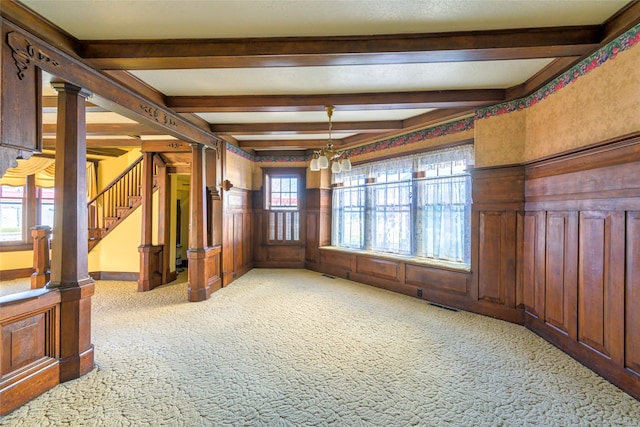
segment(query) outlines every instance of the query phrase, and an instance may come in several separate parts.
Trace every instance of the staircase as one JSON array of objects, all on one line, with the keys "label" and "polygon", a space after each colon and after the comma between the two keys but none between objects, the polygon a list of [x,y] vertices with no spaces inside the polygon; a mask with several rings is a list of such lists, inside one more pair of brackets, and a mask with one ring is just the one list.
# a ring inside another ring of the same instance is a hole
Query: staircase
[{"label": "staircase", "polygon": [[[141,188],[142,172],[142,155],[107,186],[96,196],[88,202],[89,243],[88,247],[89,251],[103,238],[137,208],[142,202]],[[154,181],[154,190],[157,188]]]}]

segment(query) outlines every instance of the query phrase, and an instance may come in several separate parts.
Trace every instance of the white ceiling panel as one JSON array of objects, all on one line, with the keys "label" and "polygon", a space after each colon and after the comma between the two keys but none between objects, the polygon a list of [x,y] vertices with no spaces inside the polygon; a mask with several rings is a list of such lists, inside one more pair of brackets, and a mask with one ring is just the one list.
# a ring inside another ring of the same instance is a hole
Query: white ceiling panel
[{"label": "white ceiling panel", "polygon": [[[250,123],[298,123],[327,122],[328,127],[328,118],[326,112],[324,110],[316,112],[264,112],[242,113],[199,113],[196,114],[211,124]],[[418,115],[426,113],[434,109],[409,109],[387,110],[369,110],[357,111],[336,109],[333,113],[331,122],[359,121],[402,120]]]},{"label": "white ceiling panel", "polygon": [[245,69],[142,70],[130,71],[133,75],[169,96],[245,95],[296,94],[327,94],[360,93],[394,91],[419,91],[453,89],[505,88],[522,83],[553,60],[541,59],[444,63],[368,65],[329,67],[253,68]]},{"label": "white ceiling panel", "polygon": [[542,27],[596,24],[610,16],[628,2],[624,0],[386,0],[203,0],[196,1],[158,0],[23,0],[27,5],[79,39],[211,38],[390,34],[502,29],[522,27]]}]

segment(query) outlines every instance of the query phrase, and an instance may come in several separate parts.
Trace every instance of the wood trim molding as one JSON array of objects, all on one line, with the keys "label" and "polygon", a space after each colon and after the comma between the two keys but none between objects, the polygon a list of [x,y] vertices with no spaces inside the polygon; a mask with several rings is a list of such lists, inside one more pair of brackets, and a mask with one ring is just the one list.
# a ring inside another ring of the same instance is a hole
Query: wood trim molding
[{"label": "wood trim molding", "polygon": [[153,127],[178,138],[210,146],[215,148],[215,143],[219,138],[209,132],[198,127],[166,107],[148,99],[140,95],[107,75],[92,68],[85,63],[23,29],[3,19],[3,25],[13,36],[15,48],[30,52],[38,52],[38,67],[66,81],[71,81],[94,94],[91,101],[95,104]]},{"label": "wood trim molding", "polygon": [[21,268],[17,269],[5,270],[0,271],[0,281],[11,280],[22,278],[29,278],[34,272],[34,270],[31,266],[26,268]]}]

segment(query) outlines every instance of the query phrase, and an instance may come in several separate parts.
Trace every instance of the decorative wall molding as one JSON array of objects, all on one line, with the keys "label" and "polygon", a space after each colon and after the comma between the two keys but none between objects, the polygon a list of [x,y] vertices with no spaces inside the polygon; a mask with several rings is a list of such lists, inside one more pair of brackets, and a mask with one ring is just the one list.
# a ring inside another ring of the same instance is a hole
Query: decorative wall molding
[{"label": "decorative wall molding", "polygon": [[391,138],[365,145],[351,149],[345,150],[349,157],[367,154],[393,148],[395,148],[423,141],[437,138],[474,129],[474,117],[468,117],[459,120],[427,128]]},{"label": "decorative wall molding", "polygon": [[[419,130],[402,135],[350,149],[344,150],[349,157],[361,155],[377,152],[412,144],[465,131],[474,129],[474,117],[468,117],[459,120]],[[277,163],[310,162],[312,154],[299,155],[275,156],[254,156],[231,144],[227,144],[227,151],[240,156],[248,160],[259,163]]]},{"label": "decorative wall molding", "polygon": [[530,95],[526,97],[476,110],[475,119],[479,120],[526,109],[536,104],[574,82],[580,77],[585,75],[604,64],[607,61],[615,59],[618,53],[629,49],[636,45],[640,42],[640,25],[637,25],[620,36],[559,76]]}]

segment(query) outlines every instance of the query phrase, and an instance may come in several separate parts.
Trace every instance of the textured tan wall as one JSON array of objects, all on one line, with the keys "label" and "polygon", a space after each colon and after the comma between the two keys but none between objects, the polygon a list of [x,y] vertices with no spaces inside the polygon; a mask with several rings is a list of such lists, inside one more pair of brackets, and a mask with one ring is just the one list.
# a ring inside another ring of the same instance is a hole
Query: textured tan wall
[{"label": "textured tan wall", "polygon": [[475,153],[475,167],[481,167],[503,165],[518,164],[522,162],[524,158],[525,142],[525,134],[527,114],[527,109],[475,121],[475,139],[474,143]]},{"label": "textured tan wall", "polygon": [[231,152],[227,151],[226,154],[226,158],[225,179],[229,180],[233,185],[234,187],[251,190],[253,189],[253,177],[254,163],[247,159]]},{"label": "textured tan wall", "polygon": [[565,87],[526,109],[476,120],[475,125],[475,147],[476,167],[496,166],[521,163],[531,161],[640,131],[640,47],[634,46],[580,77]]},{"label": "textured tan wall", "polygon": [[636,46],[622,52],[599,67],[580,77],[574,82],[527,110],[526,142],[524,160],[528,161],[592,144],[630,133],[640,131],[640,47]]}]

